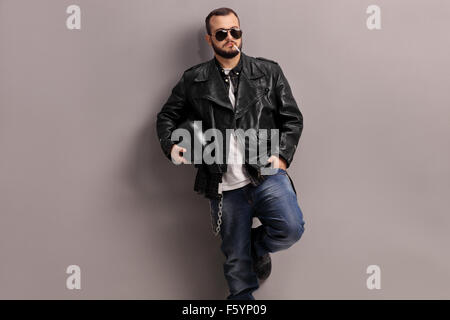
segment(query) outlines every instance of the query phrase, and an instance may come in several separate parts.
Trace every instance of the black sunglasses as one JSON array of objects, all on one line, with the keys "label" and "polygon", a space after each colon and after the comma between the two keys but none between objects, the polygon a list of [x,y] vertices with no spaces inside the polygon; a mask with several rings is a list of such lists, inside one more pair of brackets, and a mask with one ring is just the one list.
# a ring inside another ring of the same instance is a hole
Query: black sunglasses
[{"label": "black sunglasses", "polygon": [[230,29],[221,29],[217,31],[216,32],[214,36],[218,41],[222,41],[227,38],[228,32],[229,30],[231,35],[231,36],[236,39],[240,39],[242,35],[242,30],[237,28],[232,28]]}]

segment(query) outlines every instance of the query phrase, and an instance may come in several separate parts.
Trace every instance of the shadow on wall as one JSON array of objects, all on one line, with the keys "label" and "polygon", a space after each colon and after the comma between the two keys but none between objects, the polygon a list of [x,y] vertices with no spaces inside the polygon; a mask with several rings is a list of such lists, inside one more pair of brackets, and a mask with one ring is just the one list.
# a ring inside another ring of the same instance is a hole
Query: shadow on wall
[{"label": "shadow on wall", "polygon": [[[219,237],[213,237],[208,200],[202,195],[197,195],[193,189],[196,171],[193,165],[174,165],[163,154],[156,132],[156,115],[168,98],[173,87],[177,83],[170,83],[158,99],[159,105],[151,105],[152,113],[141,133],[137,137],[136,142],[127,171],[128,182],[136,194],[137,199],[148,213],[149,241],[157,241],[158,247],[152,244],[153,250],[157,250],[157,257],[151,250],[147,250],[150,259],[161,259],[160,264],[168,266],[164,272],[171,273],[168,278],[173,280],[162,292],[166,292],[165,297],[152,292],[153,297],[165,299],[224,299],[227,294],[227,288],[223,273],[223,267],[224,257],[219,248],[220,242]],[[175,43],[179,44],[176,57],[169,64],[176,66],[171,71],[178,70],[179,74],[186,69],[198,63],[206,61],[213,57],[213,52],[204,39],[205,30],[203,28],[196,33],[188,32],[180,35],[180,41]],[[159,276],[149,271],[149,282]],[[198,34],[199,41],[193,41],[189,35]],[[167,55],[160,58],[167,59]]]}]

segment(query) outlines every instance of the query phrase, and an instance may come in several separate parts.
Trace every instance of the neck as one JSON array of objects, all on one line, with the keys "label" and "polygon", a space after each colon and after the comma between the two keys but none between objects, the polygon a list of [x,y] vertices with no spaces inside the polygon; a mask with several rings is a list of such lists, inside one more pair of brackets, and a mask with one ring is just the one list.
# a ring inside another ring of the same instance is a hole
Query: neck
[{"label": "neck", "polygon": [[223,68],[229,68],[233,69],[239,62],[241,56],[241,52],[239,52],[235,57],[231,58],[225,58],[215,54],[215,56],[218,61]]}]

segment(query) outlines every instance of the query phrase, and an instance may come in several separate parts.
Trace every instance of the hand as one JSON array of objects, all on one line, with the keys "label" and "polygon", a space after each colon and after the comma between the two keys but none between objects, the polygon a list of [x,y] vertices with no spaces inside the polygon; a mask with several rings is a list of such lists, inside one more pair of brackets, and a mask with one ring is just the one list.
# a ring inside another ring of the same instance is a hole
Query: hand
[{"label": "hand", "polygon": [[175,144],[172,146],[171,153],[172,162],[177,165],[182,163],[187,164],[188,164],[188,162],[184,157],[180,155],[180,152],[184,152],[183,153],[187,151],[185,148],[181,147],[176,144]]},{"label": "hand", "polygon": [[287,165],[285,160],[274,155],[272,155],[268,160],[268,162],[272,163],[272,167],[275,168],[280,168],[284,170],[288,169],[287,168]]}]

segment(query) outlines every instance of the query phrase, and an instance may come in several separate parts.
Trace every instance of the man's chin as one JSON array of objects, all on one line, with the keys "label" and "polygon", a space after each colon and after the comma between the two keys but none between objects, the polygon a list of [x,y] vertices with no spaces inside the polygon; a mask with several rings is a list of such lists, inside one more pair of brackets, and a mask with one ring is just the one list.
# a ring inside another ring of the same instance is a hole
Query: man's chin
[{"label": "man's chin", "polygon": [[217,47],[213,45],[214,52],[219,56],[228,59],[233,58],[239,54],[239,51],[237,50],[233,47],[228,47],[230,48],[225,47],[224,49]]},{"label": "man's chin", "polygon": [[232,58],[238,55],[239,52],[236,50],[237,51],[229,50],[231,51],[226,51],[216,52],[218,55],[224,58]]}]

